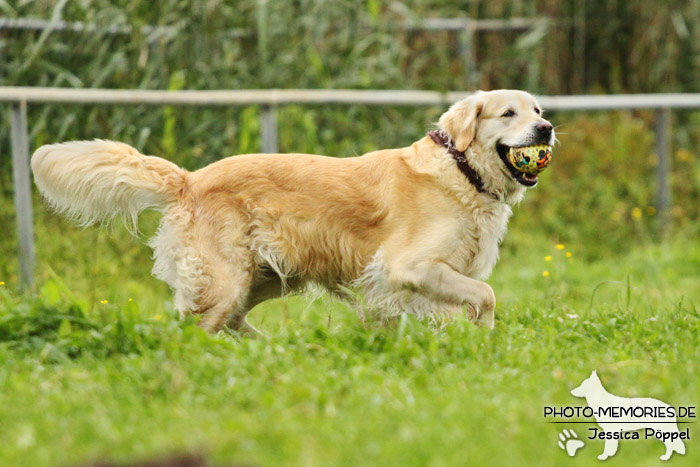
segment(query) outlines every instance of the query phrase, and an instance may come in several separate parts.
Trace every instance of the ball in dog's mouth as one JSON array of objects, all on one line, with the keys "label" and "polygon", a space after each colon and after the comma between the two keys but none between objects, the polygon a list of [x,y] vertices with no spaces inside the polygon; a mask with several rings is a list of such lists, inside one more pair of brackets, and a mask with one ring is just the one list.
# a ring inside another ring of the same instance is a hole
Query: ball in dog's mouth
[{"label": "ball in dog's mouth", "polygon": [[546,144],[539,144],[528,146],[509,146],[498,143],[497,150],[499,155],[509,170],[516,181],[526,186],[536,186],[538,174],[547,168],[551,160],[552,154],[552,149],[550,145]]}]

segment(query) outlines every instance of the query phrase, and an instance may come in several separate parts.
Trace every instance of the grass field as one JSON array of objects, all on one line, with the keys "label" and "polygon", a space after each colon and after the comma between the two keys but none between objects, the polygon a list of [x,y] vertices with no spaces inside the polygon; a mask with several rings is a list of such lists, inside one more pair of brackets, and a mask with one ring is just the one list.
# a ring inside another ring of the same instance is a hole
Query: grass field
[{"label": "grass field", "polygon": [[[252,340],[225,334],[207,336],[191,321],[176,318],[167,289],[148,275],[149,251],[122,231],[78,230],[38,209],[39,289],[35,295],[20,295],[11,280],[0,287],[0,463],[4,465],[72,465],[106,460],[125,462],[183,452],[200,453],[216,465],[580,465],[597,464],[604,441],[591,440],[571,459],[556,445],[561,428],[573,428],[584,438],[589,425],[559,425],[544,423],[544,405],[586,405],[568,393],[596,368],[609,391],[624,396],[652,396],[675,405],[697,405],[700,400],[700,315],[695,307],[699,300],[700,245],[677,237],[664,244],[647,243],[624,254],[589,260],[576,244],[561,248],[545,237],[513,232],[515,242],[507,237],[501,260],[490,280],[498,299],[495,330],[488,332],[461,320],[439,330],[408,317],[391,329],[363,323],[342,303],[298,296],[266,303],[251,314],[251,321],[265,332],[266,338]],[[665,447],[656,440],[622,441],[617,455],[606,462],[611,465],[657,465]],[[692,423],[686,456],[673,456],[672,465],[700,465],[700,451]]]}]

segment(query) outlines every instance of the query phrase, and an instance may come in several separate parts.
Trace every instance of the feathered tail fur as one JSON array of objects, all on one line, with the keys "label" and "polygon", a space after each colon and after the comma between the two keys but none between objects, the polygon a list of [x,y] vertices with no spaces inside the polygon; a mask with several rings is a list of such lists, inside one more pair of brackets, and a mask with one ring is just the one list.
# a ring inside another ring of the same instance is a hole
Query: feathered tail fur
[{"label": "feathered tail fur", "polygon": [[32,156],[31,165],[38,188],[51,207],[83,225],[107,221],[118,215],[123,216],[128,227],[135,231],[139,212],[151,208],[161,210],[178,199],[178,194],[182,192],[187,172],[169,161],[153,156],[145,156],[127,144],[103,140],[93,140],[62,143],[42,146]]}]

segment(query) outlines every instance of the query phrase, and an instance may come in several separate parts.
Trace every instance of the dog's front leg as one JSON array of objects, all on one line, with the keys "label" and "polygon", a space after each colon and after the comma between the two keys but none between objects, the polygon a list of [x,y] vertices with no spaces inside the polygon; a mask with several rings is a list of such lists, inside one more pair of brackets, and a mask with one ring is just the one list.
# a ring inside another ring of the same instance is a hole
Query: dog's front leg
[{"label": "dog's front leg", "polygon": [[464,306],[469,306],[476,310],[477,317],[476,324],[492,329],[494,325],[494,318],[495,296],[493,290],[487,283],[470,278],[459,273],[445,263],[427,261],[416,264],[408,265],[395,265],[390,272],[390,281],[401,288],[407,288],[435,298],[439,300]]}]

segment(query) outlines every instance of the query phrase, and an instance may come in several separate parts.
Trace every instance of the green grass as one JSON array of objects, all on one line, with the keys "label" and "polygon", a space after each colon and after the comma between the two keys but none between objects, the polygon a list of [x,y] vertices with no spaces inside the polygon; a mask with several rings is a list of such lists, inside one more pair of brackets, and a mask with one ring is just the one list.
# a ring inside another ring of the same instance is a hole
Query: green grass
[{"label": "green grass", "polygon": [[[572,244],[559,251],[552,242],[530,240],[541,249],[506,249],[490,281],[498,298],[496,329],[489,332],[461,320],[439,330],[407,317],[391,328],[362,323],[343,303],[294,297],[267,303],[252,312],[251,319],[267,336],[253,341],[222,333],[211,337],[200,330],[192,319],[181,321],[174,315],[167,290],[148,276],[146,249],[120,248],[123,232],[72,231],[68,239],[86,241],[78,259],[64,252],[61,236],[45,237],[39,228],[40,247],[49,250],[52,260],[42,262],[39,292],[30,296],[18,294],[11,282],[0,288],[0,461],[4,465],[71,465],[105,459],[124,462],[183,452],[204,453],[216,466],[237,463],[268,465],[596,465],[604,441],[591,441],[571,460],[555,444],[561,427],[573,428],[586,437],[588,425],[554,425],[543,422],[543,405],[585,405],[568,393],[596,368],[609,391],[624,396],[652,396],[676,405],[697,405],[700,399],[700,316],[695,306],[699,301],[700,246],[679,241],[633,249],[629,254],[588,262]],[[665,447],[656,440],[621,442],[618,454],[607,465],[656,465]],[[700,451],[696,439],[689,440],[685,456],[674,455],[673,465],[699,465]]]}]

